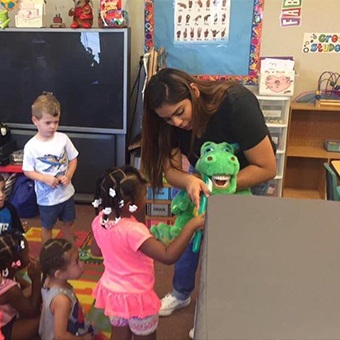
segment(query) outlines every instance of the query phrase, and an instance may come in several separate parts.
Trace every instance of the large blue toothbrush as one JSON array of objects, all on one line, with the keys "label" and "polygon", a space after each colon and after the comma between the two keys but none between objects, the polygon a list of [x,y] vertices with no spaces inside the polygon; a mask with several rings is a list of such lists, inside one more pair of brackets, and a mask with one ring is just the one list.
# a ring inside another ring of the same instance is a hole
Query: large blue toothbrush
[{"label": "large blue toothbrush", "polygon": [[[202,230],[200,230],[196,232],[194,236],[193,241],[192,251],[195,253],[196,253],[200,250],[200,246],[202,237]],[[204,193],[201,193],[200,205],[199,209],[198,214],[201,214],[205,212],[206,210],[207,202],[207,198]],[[204,175],[202,179],[208,187],[211,192],[212,189],[212,182],[208,176]]]}]

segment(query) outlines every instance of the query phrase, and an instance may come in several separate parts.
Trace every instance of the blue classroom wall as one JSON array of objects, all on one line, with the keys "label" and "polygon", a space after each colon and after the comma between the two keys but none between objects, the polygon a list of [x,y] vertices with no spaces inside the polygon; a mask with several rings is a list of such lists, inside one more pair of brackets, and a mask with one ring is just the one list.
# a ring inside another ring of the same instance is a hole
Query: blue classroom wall
[{"label": "blue classroom wall", "polygon": [[174,27],[175,1],[171,0],[154,0],[154,30],[155,48],[164,47],[168,54],[167,61],[167,66],[181,69],[189,73],[194,74],[225,75],[248,75],[249,69],[249,61],[253,20],[254,0],[231,0],[230,11],[230,24],[229,39],[224,41],[192,42],[178,42],[174,41]]}]

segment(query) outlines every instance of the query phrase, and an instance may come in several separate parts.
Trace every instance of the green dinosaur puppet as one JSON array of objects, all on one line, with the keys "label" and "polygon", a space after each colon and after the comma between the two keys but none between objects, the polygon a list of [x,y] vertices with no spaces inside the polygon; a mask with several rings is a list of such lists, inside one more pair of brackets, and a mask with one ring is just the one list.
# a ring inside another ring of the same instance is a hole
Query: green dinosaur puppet
[{"label": "green dinosaur puppet", "polygon": [[[234,154],[235,151],[233,146],[225,142],[217,144],[212,142],[205,142],[201,148],[201,155],[196,164],[195,169],[205,181],[209,188],[212,195],[218,195],[242,194],[251,195],[250,189],[241,190],[236,192],[237,184],[237,177],[240,167],[237,157]],[[173,226],[162,223],[152,226],[150,230],[154,237],[165,244],[169,244],[173,239],[177,237],[186,223],[196,215],[195,206],[188,196],[186,190],[182,190],[173,198],[171,205],[171,212],[177,216]]]}]

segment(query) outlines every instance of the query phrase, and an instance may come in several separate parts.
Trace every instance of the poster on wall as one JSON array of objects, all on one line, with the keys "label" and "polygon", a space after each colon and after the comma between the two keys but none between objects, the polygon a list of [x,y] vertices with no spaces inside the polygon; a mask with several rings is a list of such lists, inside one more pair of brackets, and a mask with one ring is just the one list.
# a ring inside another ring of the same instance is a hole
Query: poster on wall
[{"label": "poster on wall", "polygon": [[304,36],[302,49],[303,53],[310,53],[314,54],[325,53],[340,53],[340,33],[305,33]]},{"label": "poster on wall", "polygon": [[262,29],[263,7],[264,0],[145,0],[145,52],[155,49],[164,48],[167,55],[166,66],[180,69],[199,77],[206,79],[233,79],[249,85],[256,85],[258,81],[258,75],[260,59],[260,45]]},{"label": "poster on wall", "polygon": [[187,43],[218,41],[228,40],[229,33],[230,13],[230,0],[195,1],[191,0],[186,3],[181,0],[176,0],[175,3],[174,28],[174,41],[177,42],[189,42]]}]

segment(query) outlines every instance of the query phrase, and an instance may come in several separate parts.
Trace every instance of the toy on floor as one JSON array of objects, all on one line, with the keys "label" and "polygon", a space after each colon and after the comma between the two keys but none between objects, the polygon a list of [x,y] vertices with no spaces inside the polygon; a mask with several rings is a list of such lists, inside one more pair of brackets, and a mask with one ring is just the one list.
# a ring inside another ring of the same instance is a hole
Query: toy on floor
[{"label": "toy on floor", "polygon": [[68,14],[70,15],[68,16],[73,16],[73,21],[70,27],[75,29],[78,28],[83,28],[87,29],[92,27],[93,21],[93,15],[92,8],[90,4],[90,0],[74,0],[75,5],[74,8],[70,9]]},{"label": "toy on floor", "polygon": [[[241,190],[236,192],[237,184],[237,177],[240,167],[237,157],[234,154],[235,151],[233,146],[225,142],[217,144],[212,142],[205,142],[201,148],[201,156],[197,162],[195,168],[196,172],[200,174],[202,178],[208,186],[212,195],[222,194],[227,195],[236,193],[250,195],[250,189]],[[171,204],[171,211],[176,217],[173,227],[164,223],[160,223],[151,227],[150,230],[154,237],[165,244],[169,244],[173,239],[177,237],[186,223],[197,214],[194,204],[190,199],[185,190],[181,190],[174,198]],[[195,234],[193,251],[198,251],[200,242],[200,234]],[[204,213],[206,206],[206,197],[202,195],[200,207],[200,213]]]},{"label": "toy on floor", "polygon": [[8,25],[10,21],[9,17],[8,16],[8,11],[6,10],[0,10],[0,28],[3,29],[4,29],[9,26]]}]

